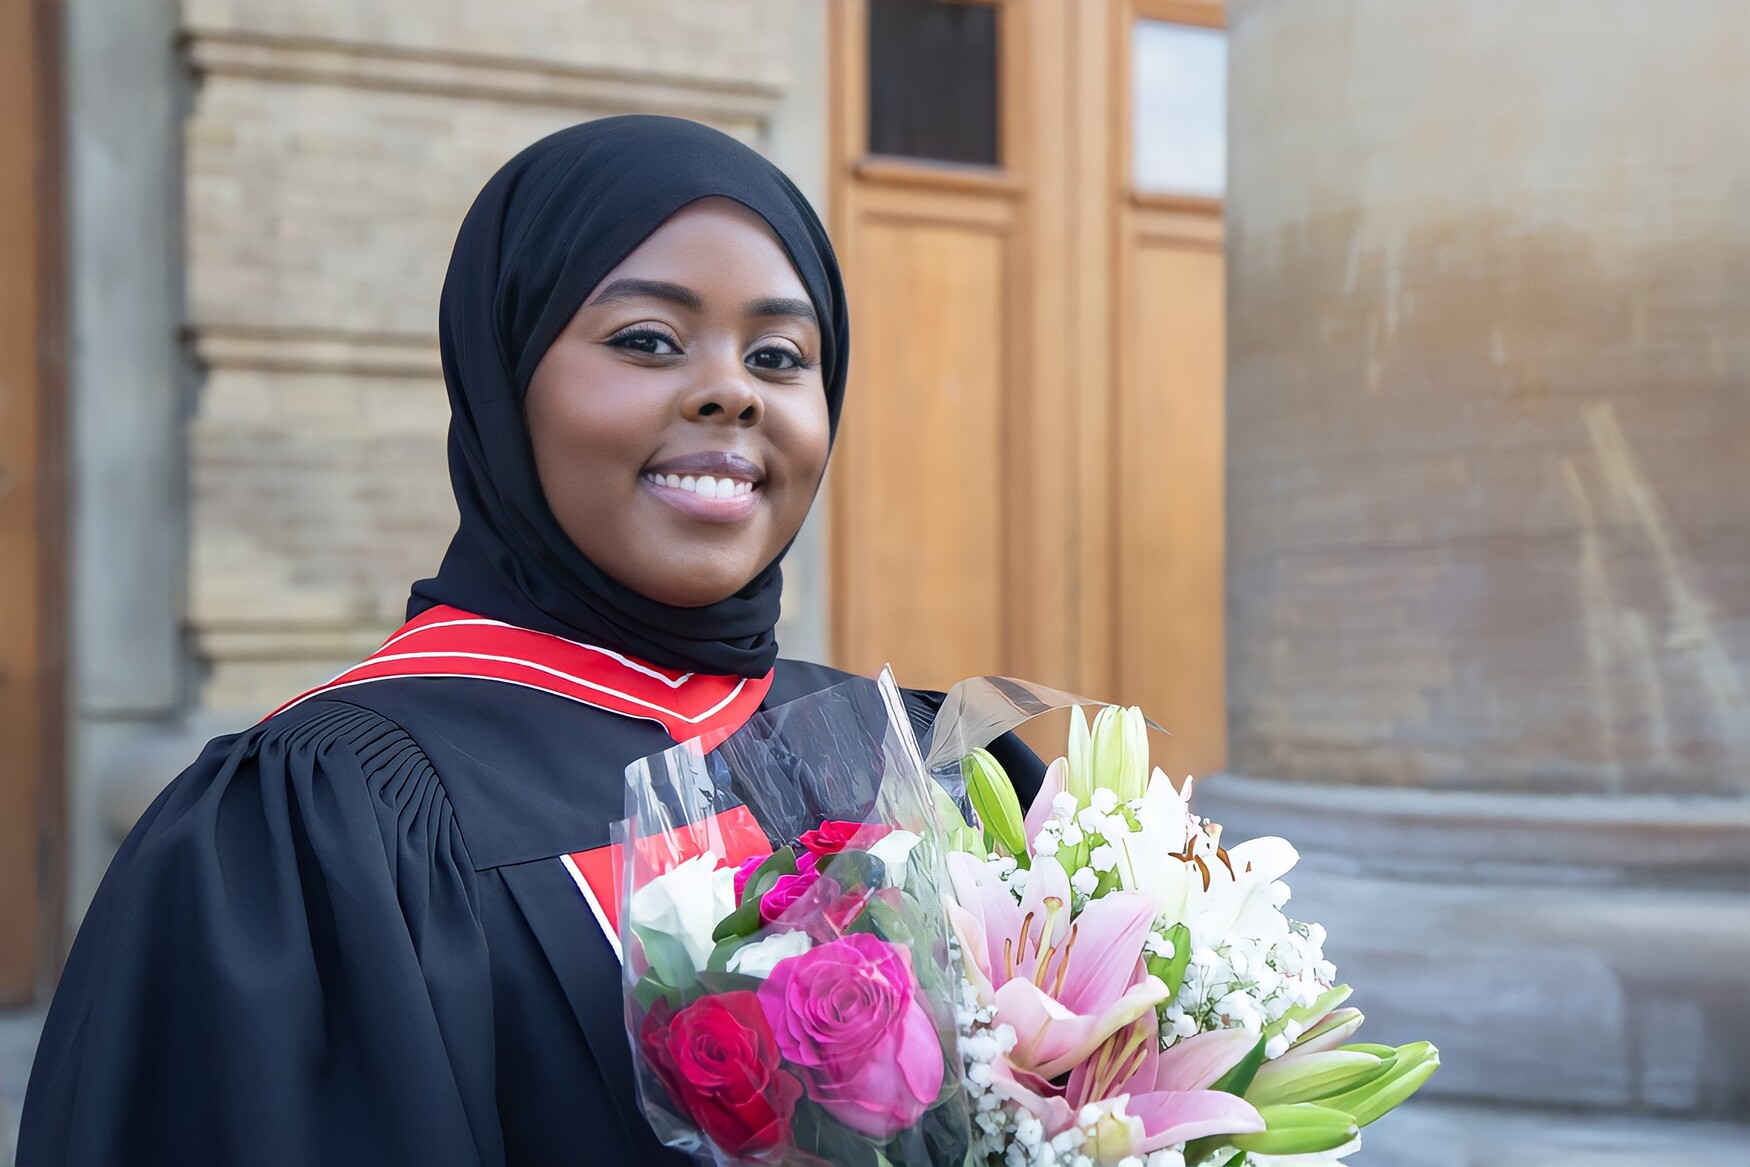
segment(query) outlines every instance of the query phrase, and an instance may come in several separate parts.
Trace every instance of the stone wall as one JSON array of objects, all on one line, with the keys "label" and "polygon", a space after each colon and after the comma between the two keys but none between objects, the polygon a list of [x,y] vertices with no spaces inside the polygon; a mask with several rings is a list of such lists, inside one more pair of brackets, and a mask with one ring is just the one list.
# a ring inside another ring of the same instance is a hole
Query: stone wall
[{"label": "stone wall", "polygon": [[691,115],[764,147],[814,25],[797,0],[480,3],[476,0],[186,0],[186,56],[198,80],[186,129],[189,333],[204,376],[191,431],[190,623],[203,707],[259,711],[356,658],[398,622],[409,582],[433,570],[454,523],[441,444],[447,414],[435,349],[436,302],[454,231],[479,185],[519,147],[562,126],[603,113],[636,110]]},{"label": "stone wall", "polygon": [[1228,548],[1231,772],[1199,787],[1204,809],[1237,837],[1280,832],[1302,848],[1293,908],[1331,926],[1328,953],[1355,984],[1376,1042],[1432,1038],[1446,1054],[1428,1094],[1502,1105],[1740,1117],[1750,1100],[1750,730],[1750,231],[1739,212],[1750,192],[1750,7],[1736,1],[1557,0],[1512,6],[1477,0],[1235,0],[1230,5]]},{"label": "stone wall", "polygon": [[1750,242],[1741,211],[1750,192],[1750,6],[1727,0],[1668,5],[1578,0],[1505,6],[1480,0],[1416,3],[1252,0],[1233,7],[1229,531],[1233,767],[1324,780],[1449,788],[1750,795]]}]

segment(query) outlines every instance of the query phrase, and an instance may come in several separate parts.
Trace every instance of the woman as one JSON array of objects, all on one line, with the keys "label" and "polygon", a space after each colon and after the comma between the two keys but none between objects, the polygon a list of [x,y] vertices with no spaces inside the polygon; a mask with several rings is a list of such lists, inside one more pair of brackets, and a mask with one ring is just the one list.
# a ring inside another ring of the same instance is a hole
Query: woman
[{"label": "woman", "polygon": [[[121,848],[80,932],[46,1026],[25,1105],[20,1164],[615,1164],[673,1162],[640,1115],[622,1020],[618,963],[564,857],[603,845],[622,810],[625,765],[692,735],[728,733],[754,713],[843,679],[830,668],[776,659],[780,564],[819,487],[844,396],[848,333],[842,285],[824,230],[792,183],[752,151],[716,131],[674,119],[621,116],[568,129],[528,148],[489,181],[462,225],[442,295],[440,335],[451,408],[450,464],[461,524],[436,576],[414,585],[407,626],[369,661],[240,735],[217,740],[154,804]],[[1037,782],[1037,760],[1009,740],[1008,762]],[[917,694],[914,715],[927,723],[932,698]]]}]

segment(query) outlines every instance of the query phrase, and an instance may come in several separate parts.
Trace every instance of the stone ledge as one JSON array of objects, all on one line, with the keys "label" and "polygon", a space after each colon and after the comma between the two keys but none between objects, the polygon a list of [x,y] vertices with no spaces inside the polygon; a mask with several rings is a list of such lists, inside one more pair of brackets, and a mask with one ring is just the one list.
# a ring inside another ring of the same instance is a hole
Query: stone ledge
[{"label": "stone ledge", "polygon": [[195,358],[206,368],[303,373],[331,372],[376,376],[434,378],[443,376],[437,336],[392,333],[351,333],[304,330],[251,329],[196,325],[190,332]]},{"label": "stone ledge", "polygon": [[1345,1160],[1346,1167],[1668,1167],[1741,1167],[1750,1138],[1750,1127],[1733,1123],[1584,1114],[1567,1111],[1453,1105],[1415,1100],[1364,1131],[1362,1149]]},{"label": "stone ledge", "polygon": [[198,29],[188,30],[184,42],[188,64],[197,74],[239,76],[264,80],[388,90],[611,112],[647,112],[756,123],[769,119],[783,93],[780,87],[763,83],[578,66],[493,56]]},{"label": "stone ledge", "polygon": [[272,624],[203,624],[193,629],[197,654],[202,660],[257,661],[358,660],[374,652],[394,629],[395,625],[361,624],[357,625],[302,624],[289,622]]},{"label": "stone ledge", "polygon": [[1646,796],[1564,795],[1443,792],[1388,787],[1334,786],[1255,778],[1225,773],[1198,780],[1194,807],[1240,838],[1283,833],[1304,851],[1322,851],[1356,871],[1424,878],[1455,876],[1482,882],[1525,879],[1583,884],[1650,882],[1750,891],[1750,800]]},{"label": "stone ledge", "polygon": [[1750,1107],[1750,1020],[1741,1004],[1750,993],[1750,808],[1727,800],[1487,794],[1325,786],[1219,775],[1200,783],[1193,806],[1223,825],[1230,839],[1282,834],[1301,851],[1288,912],[1329,928],[1326,950],[1369,1018],[1364,1038],[1393,1044],[1425,1037],[1442,1047],[1444,1066],[1427,1093],[1468,1104],[1590,1108],[1619,1114],[1729,1116]]}]

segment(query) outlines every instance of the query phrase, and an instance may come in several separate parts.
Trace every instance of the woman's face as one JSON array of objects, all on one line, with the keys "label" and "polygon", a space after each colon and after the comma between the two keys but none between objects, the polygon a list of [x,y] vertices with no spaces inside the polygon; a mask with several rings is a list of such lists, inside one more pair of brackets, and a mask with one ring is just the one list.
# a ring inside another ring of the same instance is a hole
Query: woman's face
[{"label": "woman's face", "polygon": [[589,560],[623,585],[665,604],[695,608],[725,599],[743,588],[797,533],[811,505],[829,453],[829,424],[821,366],[821,329],[804,285],[763,219],[728,199],[712,198],[691,204],[670,218],[600,282],[542,358],[526,390],[525,413],[542,490],[562,529]]}]

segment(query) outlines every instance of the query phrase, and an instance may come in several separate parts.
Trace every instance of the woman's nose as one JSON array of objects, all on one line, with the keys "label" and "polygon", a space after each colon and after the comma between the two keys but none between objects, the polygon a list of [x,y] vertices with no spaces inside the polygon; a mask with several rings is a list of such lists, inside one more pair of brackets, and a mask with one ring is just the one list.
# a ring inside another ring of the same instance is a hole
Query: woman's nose
[{"label": "woman's nose", "polygon": [[688,392],[682,411],[689,420],[718,420],[746,426],[756,425],[763,415],[764,403],[746,368],[737,361],[733,373],[726,369],[714,371]]}]

